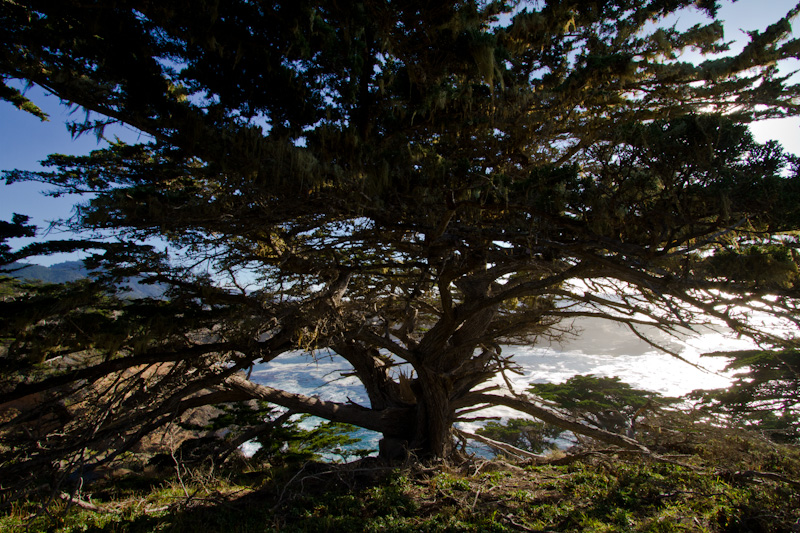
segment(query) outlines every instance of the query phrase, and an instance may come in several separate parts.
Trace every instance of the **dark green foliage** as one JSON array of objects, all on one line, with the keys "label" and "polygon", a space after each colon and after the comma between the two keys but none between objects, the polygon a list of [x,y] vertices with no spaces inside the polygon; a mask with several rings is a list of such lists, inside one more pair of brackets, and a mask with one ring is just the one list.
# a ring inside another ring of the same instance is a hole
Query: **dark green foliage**
[{"label": "dark green foliage", "polygon": [[[98,271],[92,283],[31,290],[3,303],[20,318],[3,322],[10,360],[44,364],[34,379],[10,378],[0,395],[14,401],[38,391],[87,405],[81,394],[95,395],[93,425],[70,426],[113,456],[193,407],[258,399],[374,430],[424,456],[446,457],[454,451],[451,427],[466,410],[511,399],[477,392],[498,373],[515,368],[500,345],[561,338],[560,320],[588,316],[669,331],[714,321],[774,346],[793,343],[749,322],[743,309],[759,309],[797,328],[796,230],[800,229],[798,160],[774,144],[758,145],[745,125],[759,118],[797,115],[800,87],[775,69],[799,54],[787,15],[763,33],[752,33],[743,51],[693,65],[677,59],[689,47],[706,54],[728,51],[721,24],[713,19],[684,31],[662,26],[663,18],[697,7],[713,16],[716,3],[690,0],[514,3],[449,0],[421,7],[413,2],[114,1],[34,0],[6,2],[0,14],[0,77],[35,83],[90,113],[70,128],[101,135],[105,124],[117,121],[143,134],[138,144],[115,143],[84,156],[49,156],[46,172],[4,172],[7,182],[25,180],[53,185],[55,194],[85,195],[74,216],[61,225],[79,234],[73,241],[38,243],[5,255],[9,261],[66,250],[90,252],[86,267]],[[366,390],[370,406],[328,402],[244,381],[244,370],[294,349],[329,349],[342,356]],[[631,390],[612,393],[596,382],[596,391],[574,407],[595,425],[620,430],[637,415]],[[129,302],[110,295],[130,278],[164,288],[164,299]],[[89,444],[66,436],[40,464],[56,464]],[[638,443],[605,434],[605,438],[637,450]],[[628,420],[619,424],[603,413],[611,409]],[[75,362],[65,371],[56,366],[57,357]]]},{"label": "dark green foliage", "polygon": [[[36,228],[27,224],[29,217],[15,213],[10,222],[0,220],[0,267],[5,267],[8,263],[12,261],[11,248],[6,242],[8,239],[22,237],[34,237]],[[5,270],[0,270],[1,273]]]},{"label": "dark green foliage", "polygon": [[[226,328],[217,308],[186,301],[125,300],[115,297],[103,282],[85,280],[64,284],[23,284],[11,278],[1,278],[2,287],[11,294],[0,302],[0,339],[2,343],[0,362],[0,401],[3,405],[1,461],[4,469],[4,490],[18,495],[49,482],[57,484],[76,471],[83,471],[89,456],[97,462],[108,461],[132,448],[143,436],[175,421],[192,403],[179,402],[240,368],[235,365],[220,373],[215,368],[228,345],[223,342],[202,342],[199,346],[183,335],[188,331],[200,332]],[[60,457],[65,461],[59,474],[52,473],[52,458]]]},{"label": "dark green foliage", "polygon": [[[14,298],[5,299],[0,305],[2,309],[0,324],[6,350],[2,361],[27,360],[33,363],[42,363],[47,359],[75,353],[92,346],[113,355],[118,348],[118,328],[135,327],[132,323],[126,326],[112,317],[119,304],[103,292],[101,287],[86,280],[60,285],[51,284],[45,285],[22,284],[5,277],[3,285],[16,287]],[[6,374],[3,379],[11,378]]]},{"label": "dark green foliage", "polygon": [[591,375],[576,375],[561,384],[545,383],[532,383],[528,390],[539,398],[569,412],[576,418],[581,418],[598,427],[615,432],[624,432],[632,429],[637,417],[649,409],[653,410],[677,400],[663,397],[655,392],[634,388],[617,377],[599,377]]},{"label": "dark green foliage", "polygon": [[[608,431],[633,435],[637,434],[637,420],[661,411],[663,407],[678,400],[664,397],[655,392],[634,388],[617,377],[599,377],[591,375],[574,375],[563,383],[533,383],[527,390],[539,399],[576,419]],[[477,433],[534,453],[539,453],[556,447],[556,440],[564,434],[565,430],[551,424],[523,419],[513,418],[501,423],[490,422]]]},{"label": "dark green foliage", "polygon": [[488,422],[485,427],[478,429],[477,433],[491,439],[510,444],[518,448],[535,453],[541,453],[556,446],[555,441],[565,430],[548,424],[527,419],[513,418],[501,423],[493,421]]},{"label": "dark green foliage", "polygon": [[761,287],[777,290],[795,287],[798,275],[798,257],[796,252],[780,246],[758,246],[754,245],[738,252],[730,249],[717,251],[707,262],[711,272],[718,273],[732,282],[751,282]]},{"label": "dark green foliage", "polygon": [[351,425],[327,421],[321,421],[310,429],[302,429],[299,425],[307,416],[295,422],[294,430],[295,434],[288,440],[288,454],[281,457],[288,457],[304,461],[311,460],[346,461],[369,455],[375,450],[354,447],[362,440],[352,435],[357,428]]},{"label": "dark green foliage", "polygon": [[362,440],[352,435],[356,428],[351,425],[319,420],[310,422],[308,415],[303,415],[287,418],[276,412],[275,408],[264,402],[258,410],[248,405],[241,406],[235,405],[226,409],[224,414],[214,419],[212,429],[224,429],[233,432],[232,436],[249,429],[259,429],[250,440],[260,446],[253,457],[255,461],[275,464],[280,463],[299,464],[307,461],[325,459],[335,461],[340,461],[367,455],[372,451],[354,447]]},{"label": "dark green foliage", "polygon": [[0,79],[0,100],[4,100],[9,102],[19,109],[26,112],[30,113],[43,121],[48,120],[48,116],[41,109],[28,99],[18,90],[5,84],[6,79]]},{"label": "dark green foliage", "polygon": [[767,351],[763,350],[745,351],[713,354],[732,358],[726,367],[728,371],[737,371],[734,382],[726,389],[693,392],[691,397],[700,402],[698,407],[701,412],[713,418],[718,423],[736,426],[740,425],[759,431],[779,441],[797,442],[800,437],[800,353],[796,350]]},{"label": "dark green foliage", "polygon": [[287,464],[292,465],[319,460],[342,461],[367,455],[372,451],[356,448],[361,439],[353,436],[355,426],[320,420],[309,420],[308,415],[294,415],[290,412],[282,412],[266,402],[252,401],[247,403],[225,404],[217,407],[222,411],[212,419],[206,427],[199,428],[183,426],[189,429],[203,430],[225,435],[216,444],[216,459],[224,460],[240,446],[246,442],[258,447],[251,460],[258,464],[275,466]]}]

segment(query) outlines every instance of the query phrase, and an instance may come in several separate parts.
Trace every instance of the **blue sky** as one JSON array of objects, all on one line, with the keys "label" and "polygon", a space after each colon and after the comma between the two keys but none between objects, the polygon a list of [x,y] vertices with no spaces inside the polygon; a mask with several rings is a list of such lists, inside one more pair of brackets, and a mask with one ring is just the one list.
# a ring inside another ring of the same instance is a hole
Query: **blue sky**
[{"label": "blue sky", "polygon": [[[0,102],[0,170],[43,170],[39,162],[52,153],[79,155],[104,147],[107,143],[90,134],[73,139],[66,126],[67,121],[80,121],[84,116],[83,111],[68,107],[60,103],[59,99],[35,86],[26,91],[26,96],[33,101],[49,115],[49,120],[44,122],[6,102]],[[39,227],[39,233],[43,236],[49,222],[69,216],[78,197],[72,196],[54,198],[43,195],[44,185],[36,183],[15,183],[7,186],[4,181],[0,183],[0,220],[9,220],[14,212],[31,216],[31,222]],[[136,142],[140,135],[132,129],[118,126],[108,128],[105,133],[106,137],[113,140],[116,135],[131,143]],[[42,264],[62,261],[65,257],[59,257],[53,260],[40,259]],[[18,239],[11,245],[28,242],[30,239]],[[50,238],[59,238],[51,233]]]},{"label": "blue sky", "polygon": [[[84,154],[101,146],[92,134],[73,139],[67,130],[64,122],[84,118],[81,111],[72,112],[51,95],[47,95],[37,87],[32,87],[26,94],[50,116],[50,121],[44,122],[15,108],[7,102],[0,102],[0,170],[20,169],[37,170],[41,168],[37,163],[51,153]],[[8,221],[14,212],[32,216],[32,222],[40,228],[40,238],[46,238],[44,231],[50,221],[69,216],[76,198],[52,198],[41,195],[42,185],[26,183],[7,185],[0,183],[0,219]],[[720,18],[726,22],[726,40],[744,39],[744,30],[762,30],[796,5],[796,0],[741,0],[732,4],[726,2],[720,13]],[[779,140],[787,150],[800,154],[800,118],[764,121],[751,127],[760,142],[773,139]],[[106,132],[106,137],[118,136],[129,142],[137,141],[137,133],[129,129],[109,128]],[[699,22],[700,17],[687,12],[674,21],[680,28]],[[49,264],[74,258],[68,255],[36,260],[42,264]],[[800,30],[800,19],[794,23],[796,36]],[[11,245],[24,245],[25,239],[14,240]],[[791,68],[800,69],[799,61]]]}]

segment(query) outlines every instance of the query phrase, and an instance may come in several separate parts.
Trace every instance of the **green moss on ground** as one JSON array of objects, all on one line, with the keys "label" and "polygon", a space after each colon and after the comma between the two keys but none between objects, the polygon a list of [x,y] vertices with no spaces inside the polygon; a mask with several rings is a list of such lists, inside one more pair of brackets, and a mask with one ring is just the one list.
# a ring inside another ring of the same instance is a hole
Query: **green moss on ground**
[{"label": "green moss on ground", "polygon": [[458,465],[441,463],[398,467],[367,460],[347,465],[307,464],[300,469],[243,468],[222,474],[206,467],[158,476],[135,473],[85,489],[80,495],[83,505],[91,504],[93,511],[58,498],[42,513],[41,502],[15,502],[0,519],[0,530],[43,532],[192,532],[197,531],[252,532],[322,532],[513,531],[666,532],[689,531],[726,532],[742,531],[767,532],[795,531],[800,523],[800,452],[796,447],[778,445],[744,433],[721,433],[691,446],[693,453],[655,458],[595,451],[581,457],[556,460],[568,464],[525,465],[496,461],[471,460]]}]

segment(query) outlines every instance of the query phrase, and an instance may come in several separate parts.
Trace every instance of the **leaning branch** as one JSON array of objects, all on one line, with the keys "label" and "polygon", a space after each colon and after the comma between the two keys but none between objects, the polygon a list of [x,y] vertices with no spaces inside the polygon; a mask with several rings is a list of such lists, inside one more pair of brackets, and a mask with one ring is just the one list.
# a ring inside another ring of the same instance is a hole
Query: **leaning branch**
[{"label": "leaning branch", "polygon": [[625,436],[600,429],[591,427],[569,419],[549,409],[534,404],[533,402],[518,398],[489,394],[470,394],[459,402],[456,408],[469,406],[481,403],[490,403],[494,405],[502,405],[533,416],[540,420],[564,429],[596,439],[600,441],[627,449],[640,451],[649,454],[647,447]]},{"label": "leaning branch", "polygon": [[251,398],[264,400],[301,413],[305,413],[320,417],[331,421],[352,424],[367,429],[387,434],[403,434],[407,428],[413,424],[413,412],[409,409],[395,408],[380,410],[376,410],[353,405],[331,402],[312,397],[280,390],[254,383],[238,375],[227,377],[225,383],[228,387],[244,393]]},{"label": "leaning branch", "polygon": [[538,462],[542,461],[544,457],[541,455],[532,453],[509,444],[502,442],[477,434],[471,433],[459,429],[455,429],[457,434],[467,439],[478,441],[491,447],[511,454],[523,459],[531,459]]},{"label": "leaning branch", "polygon": [[212,344],[197,345],[169,352],[152,353],[144,355],[123,357],[70,371],[30,383],[20,383],[13,390],[0,394],[0,404],[18,400],[27,396],[84,380],[91,380],[100,378],[112,373],[138,366],[196,358],[211,353],[231,350],[233,346],[229,343],[216,343]]}]

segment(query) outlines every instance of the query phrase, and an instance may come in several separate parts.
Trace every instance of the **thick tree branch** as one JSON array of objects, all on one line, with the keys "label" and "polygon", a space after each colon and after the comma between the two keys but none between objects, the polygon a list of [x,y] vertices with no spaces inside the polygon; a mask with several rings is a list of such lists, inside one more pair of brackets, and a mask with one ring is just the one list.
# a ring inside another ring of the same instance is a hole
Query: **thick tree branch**
[{"label": "thick tree branch", "polygon": [[526,451],[506,443],[502,442],[480,435],[456,429],[456,433],[464,438],[477,441],[487,445],[495,449],[501,450],[524,459],[531,459],[537,461],[541,461],[544,457],[544,456]]},{"label": "thick tree branch", "polygon": [[493,405],[502,405],[533,416],[543,421],[567,430],[599,440],[603,442],[625,448],[649,453],[648,449],[634,440],[624,436],[597,428],[593,428],[569,419],[549,409],[536,405],[530,401],[512,397],[481,393],[482,394],[471,394],[456,403],[456,408],[465,407],[481,403],[489,403]]},{"label": "thick tree branch", "polygon": [[225,383],[228,387],[243,392],[251,398],[260,399],[300,412],[309,414],[332,421],[352,424],[367,429],[387,434],[406,434],[413,423],[413,409],[393,408],[379,411],[352,405],[326,401],[318,398],[288,392],[251,382],[240,376],[236,375],[228,378]]}]

